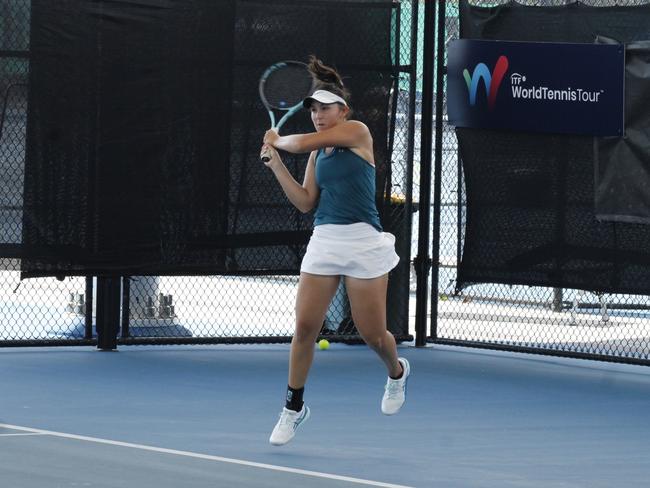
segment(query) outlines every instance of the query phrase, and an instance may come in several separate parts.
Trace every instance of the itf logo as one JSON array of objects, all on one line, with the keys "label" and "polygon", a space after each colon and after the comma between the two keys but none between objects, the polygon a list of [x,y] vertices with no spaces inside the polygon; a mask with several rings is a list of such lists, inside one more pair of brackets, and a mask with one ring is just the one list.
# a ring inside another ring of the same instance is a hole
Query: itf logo
[{"label": "itf logo", "polygon": [[479,83],[481,79],[483,80],[488,98],[488,106],[490,110],[494,108],[496,102],[496,98],[499,87],[505,75],[509,65],[508,58],[502,55],[497,59],[497,62],[491,75],[488,68],[484,63],[479,63],[475,68],[471,76],[467,69],[463,69],[463,75],[469,91],[469,97],[470,105],[473,106],[476,104],[476,97]]}]

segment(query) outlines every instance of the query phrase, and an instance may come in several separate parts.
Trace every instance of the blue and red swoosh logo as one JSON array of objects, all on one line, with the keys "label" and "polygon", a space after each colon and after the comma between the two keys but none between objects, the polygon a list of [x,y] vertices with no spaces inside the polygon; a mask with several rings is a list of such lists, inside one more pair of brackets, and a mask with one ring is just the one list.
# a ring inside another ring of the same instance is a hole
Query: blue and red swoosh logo
[{"label": "blue and red swoosh logo", "polygon": [[480,80],[483,80],[488,97],[488,106],[490,110],[494,108],[499,87],[508,69],[509,63],[507,57],[502,55],[498,59],[491,74],[488,68],[484,63],[477,64],[471,76],[467,69],[463,69],[463,75],[469,91],[469,97],[470,105],[474,106],[476,102],[476,97]]}]

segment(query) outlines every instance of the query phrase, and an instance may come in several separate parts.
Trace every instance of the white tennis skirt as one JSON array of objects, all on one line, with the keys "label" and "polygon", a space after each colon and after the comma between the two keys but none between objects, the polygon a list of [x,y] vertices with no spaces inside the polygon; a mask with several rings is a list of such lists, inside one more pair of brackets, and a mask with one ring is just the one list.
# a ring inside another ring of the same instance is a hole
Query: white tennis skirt
[{"label": "white tennis skirt", "polygon": [[365,223],[343,224],[325,224],[316,226],[311,237],[301,264],[301,272],[320,275],[340,275],[366,279],[376,278],[385,274],[394,268],[400,260],[395,251],[395,236],[389,233],[381,232],[369,224]]}]

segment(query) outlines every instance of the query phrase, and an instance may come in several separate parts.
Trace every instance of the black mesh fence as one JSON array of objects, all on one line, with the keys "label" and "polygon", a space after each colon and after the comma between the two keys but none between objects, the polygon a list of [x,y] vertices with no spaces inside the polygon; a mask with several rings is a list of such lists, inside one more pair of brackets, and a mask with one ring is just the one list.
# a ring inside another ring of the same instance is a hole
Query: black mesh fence
[{"label": "black mesh fence", "polygon": [[[411,188],[413,175],[416,57],[411,54],[416,31],[414,2],[352,1],[267,2],[248,0],[231,1],[234,24],[221,34],[232,36],[232,95],[229,106],[231,159],[222,193],[226,212],[221,226],[230,234],[257,235],[261,241],[229,248],[218,256],[221,274],[210,274],[197,269],[197,275],[171,275],[121,276],[121,314],[118,337],[121,342],[253,342],[288,341],[293,331],[297,270],[311,226],[311,215],[302,215],[290,206],[271,174],[258,160],[260,138],[269,121],[257,96],[257,78],[270,63],[283,59],[305,59],[311,52],[337,67],[351,88],[354,116],[371,127],[375,141],[377,169],[377,202],[384,228],[396,235],[401,262],[390,276],[388,310],[389,326],[399,340],[410,340],[409,324],[411,231]],[[84,208],[65,208],[76,200],[64,194],[72,187],[68,175],[43,161],[26,176],[30,122],[41,148],[65,164],[56,168],[75,168],[75,178],[87,170],[66,156],[67,147],[79,156],[80,140],[51,137],[51,128],[43,133],[32,118],[41,113],[27,103],[37,99],[39,109],[55,107],[55,113],[65,115],[66,105],[85,142],[91,141],[92,127],[79,122],[85,117],[78,103],[67,104],[75,89],[63,86],[65,99],[42,78],[43,67],[63,73],[60,66],[39,58],[39,74],[30,76],[32,14],[38,10],[42,23],[51,4],[26,0],[8,0],[0,10],[0,166],[0,222],[2,226],[0,287],[0,345],[95,343],[96,337],[98,277],[33,277],[60,269],[62,260],[52,266],[29,253],[38,242],[65,242],[81,231],[87,236],[98,225]],[[198,195],[185,185],[185,176],[191,168],[183,166],[200,146],[185,126],[182,114],[211,108],[198,105],[196,98],[205,90],[198,77],[215,74],[209,66],[200,72],[190,63],[210,56],[209,46],[193,45],[197,50],[183,63],[176,42],[196,39],[189,26],[196,13],[184,8],[179,19],[178,39],[170,37],[167,55],[181,61],[168,69],[188,69],[183,82],[197,87],[198,93],[188,91],[177,102],[179,116],[171,119],[187,129],[173,131],[174,153],[163,153],[181,164],[169,174],[150,173],[154,185],[170,185],[167,193],[182,202],[212,197]],[[334,340],[359,341],[342,284],[327,315],[322,332]],[[125,3],[123,16],[115,2],[87,2],[95,4],[88,12],[105,7],[103,17],[90,16],[97,22],[112,17],[137,24],[152,4]],[[142,212],[133,212],[121,201],[117,214],[100,194],[111,188],[100,181],[93,196],[100,216],[112,221],[142,219]],[[62,23],[71,12],[82,22],[87,12],[82,0],[55,9]],[[303,178],[304,163],[290,156],[285,161],[298,182]],[[109,80],[110,68],[88,57],[98,80]],[[100,233],[101,242],[95,244],[110,253],[110,242],[122,246],[119,236]],[[309,126],[308,116],[293,118],[283,129],[288,132]],[[55,221],[64,234],[45,233],[39,222]],[[51,32],[41,28],[38,40],[41,57]],[[310,23],[305,21],[305,11],[324,28],[316,37]],[[148,30],[124,39],[124,44],[147,40]],[[124,191],[142,191],[142,187],[123,179]],[[208,12],[210,2],[196,1],[190,5]],[[189,208],[186,221],[196,224],[196,214]],[[125,51],[125,62],[131,63],[138,55]],[[88,67],[70,65],[71,69],[88,74]],[[118,25],[108,22],[102,27],[104,33]],[[191,258],[200,261],[208,254],[193,253]],[[85,53],[92,50],[65,40]],[[149,43],[146,47],[153,54],[161,51]],[[51,150],[59,139],[68,144]],[[287,235],[278,237],[278,228],[286,228]],[[200,32],[208,32],[210,27],[202,23]],[[169,76],[180,80],[181,74],[169,72]],[[153,100],[140,85],[140,94]],[[200,11],[202,21],[211,18]],[[78,24],[75,35],[85,30]],[[79,267],[70,274],[83,274]],[[49,199],[39,199],[45,190]],[[35,220],[29,212],[40,212]]]},{"label": "black mesh fence", "polygon": [[[432,291],[431,340],[440,343],[647,363],[650,355],[650,301],[647,296],[514,284],[482,283],[459,287],[458,267],[463,255],[467,218],[466,182],[455,129],[447,124],[445,115],[441,140],[442,192],[439,202],[441,227],[438,275],[438,288]],[[324,19],[333,6],[363,9],[379,5],[390,10],[389,34],[391,59],[370,76],[367,64],[383,64],[363,52],[371,52],[376,25],[348,25],[342,16],[325,23],[333,36],[348,35],[358,49],[345,57],[329,44],[311,48],[353,80],[353,104],[361,98],[370,102],[363,106],[383,105],[376,115],[370,108],[355,115],[362,121],[374,120],[379,155],[377,199],[384,228],[395,235],[400,264],[389,276],[388,323],[400,341],[412,339],[416,289],[412,261],[417,251],[420,191],[431,192],[433,185],[420,188],[420,120],[422,93],[423,36],[427,32],[444,42],[440,52],[446,52],[446,44],[460,37],[460,1],[436,2],[437,14],[444,16],[445,32],[424,25],[424,2],[331,2],[314,0],[306,3]],[[0,341],[1,345],[95,343],[97,277],[21,278],[21,256],[30,52],[30,0],[7,0],[0,11],[0,219],[2,234],[0,241]],[[297,241],[267,246],[260,255],[232,248],[222,259],[235,271],[229,274],[174,276],[122,276],[121,316],[118,343],[212,342],[284,342],[292,336],[297,276],[285,270],[299,262],[305,243]],[[232,116],[243,124],[230,133],[230,145],[239,149],[228,174],[228,229],[262,234],[274,222],[287,222],[291,230],[308,231],[312,222],[287,206],[274,180],[258,166],[251,165],[259,148],[252,136],[267,124],[259,100],[233,96]],[[235,53],[235,94],[249,91],[268,62],[271,44],[289,39],[287,59],[293,46],[298,54],[306,50],[291,36],[303,36],[299,18],[287,23],[297,2],[287,1],[280,6],[284,16],[258,15],[271,2],[235,1],[241,19],[232,32],[242,37]],[[350,318],[349,302],[341,285],[328,312],[321,334],[336,340],[360,340]],[[607,8],[645,6],[650,1],[580,1],[580,7]],[[508,1],[471,0],[468,4],[493,19]],[[551,9],[575,2],[542,0],[516,2],[537,9]],[[256,272],[259,263],[283,262],[283,273]],[[289,158],[288,166],[298,180],[302,177],[302,164]],[[625,33],[625,22],[616,17],[612,29]],[[444,70],[435,73],[444,83]],[[377,84],[372,76],[386,77]],[[281,25],[281,39],[275,37]],[[183,101],[192,104],[191,95]]]},{"label": "black mesh fence", "polygon": [[29,2],[18,0],[9,0],[2,3],[0,10],[0,250],[0,291],[0,342],[15,344],[36,343],[47,340],[58,340],[61,332],[80,341],[86,337],[85,310],[85,278],[76,278],[62,282],[55,279],[41,279],[28,282],[20,282],[20,246],[22,238],[24,166],[27,123],[27,105],[30,38],[29,34],[30,16]]},{"label": "black mesh fence", "polygon": [[[442,139],[442,182],[439,287],[433,291],[433,306],[438,318],[432,325],[431,336],[436,342],[541,353],[647,363],[650,356],[650,300],[646,295],[603,292],[604,283],[588,279],[588,274],[566,276],[587,278],[576,288],[517,284],[493,277],[469,283],[459,274],[459,262],[471,256],[466,240],[468,210],[482,212],[479,233],[483,239],[500,234],[506,246],[507,236],[529,226],[528,236],[542,235],[545,229],[530,227],[535,220],[511,221],[487,207],[468,209],[465,171],[470,169],[474,184],[498,199],[498,192],[527,192],[520,196],[529,199],[541,194],[545,199],[554,191],[564,192],[572,222],[567,231],[574,234],[588,246],[605,241],[608,235],[644,234],[645,228],[640,226],[633,229],[598,222],[594,215],[594,191],[593,138],[578,140],[528,134],[511,134],[477,130],[457,131],[445,121]],[[569,42],[593,42],[597,34],[612,37],[622,42],[650,39],[647,21],[642,20],[648,12],[648,1],[516,1],[445,1],[445,43],[461,38]],[[507,181],[507,175],[521,179],[533,167],[548,169],[559,163],[566,177],[563,186],[543,188],[515,185]],[[468,148],[467,161],[462,161],[459,152],[458,136],[480,144],[482,155],[474,147]],[[505,250],[496,246],[491,252],[483,245],[484,259],[487,263]],[[649,278],[646,267],[635,277],[636,285]],[[525,30],[521,36],[508,37],[508,29]],[[524,154],[518,145],[524,146],[530,151]],[[576,262],[583,271],[586,263]],[[575,35],[583,36],[585,40],[576,40]],[[629,238],[625,245],[635,245]],[[580,27],[572,27],[574,19]],[[506,175],[500,170],[507,166]]]}]

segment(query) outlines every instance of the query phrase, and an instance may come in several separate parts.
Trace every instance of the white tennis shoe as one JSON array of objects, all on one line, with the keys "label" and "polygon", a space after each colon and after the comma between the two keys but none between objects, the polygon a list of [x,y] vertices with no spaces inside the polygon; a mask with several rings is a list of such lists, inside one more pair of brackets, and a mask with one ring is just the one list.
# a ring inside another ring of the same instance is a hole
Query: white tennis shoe
[{"label": "white tennis shoe", "polygon": [[270,444],[277,446],[285,445],[294,437],[297,430],[300,425],[310,418],[310,408],[303,404],[303,408],[298,412],[284,408],[280,414],[280,417],[269,439]]},{"label": "white tennis shoe", "polygon": [[401,378],[396,380],[388,378],[385,388],[385,391],[382,399],[381,408],[382,413],[386,415],[392,415],[397,413],[405,402],[407,385],[407,381],[410,373],[410,366],[408,361],[404,358],[398,358],[403,368],[403,374]]}]

